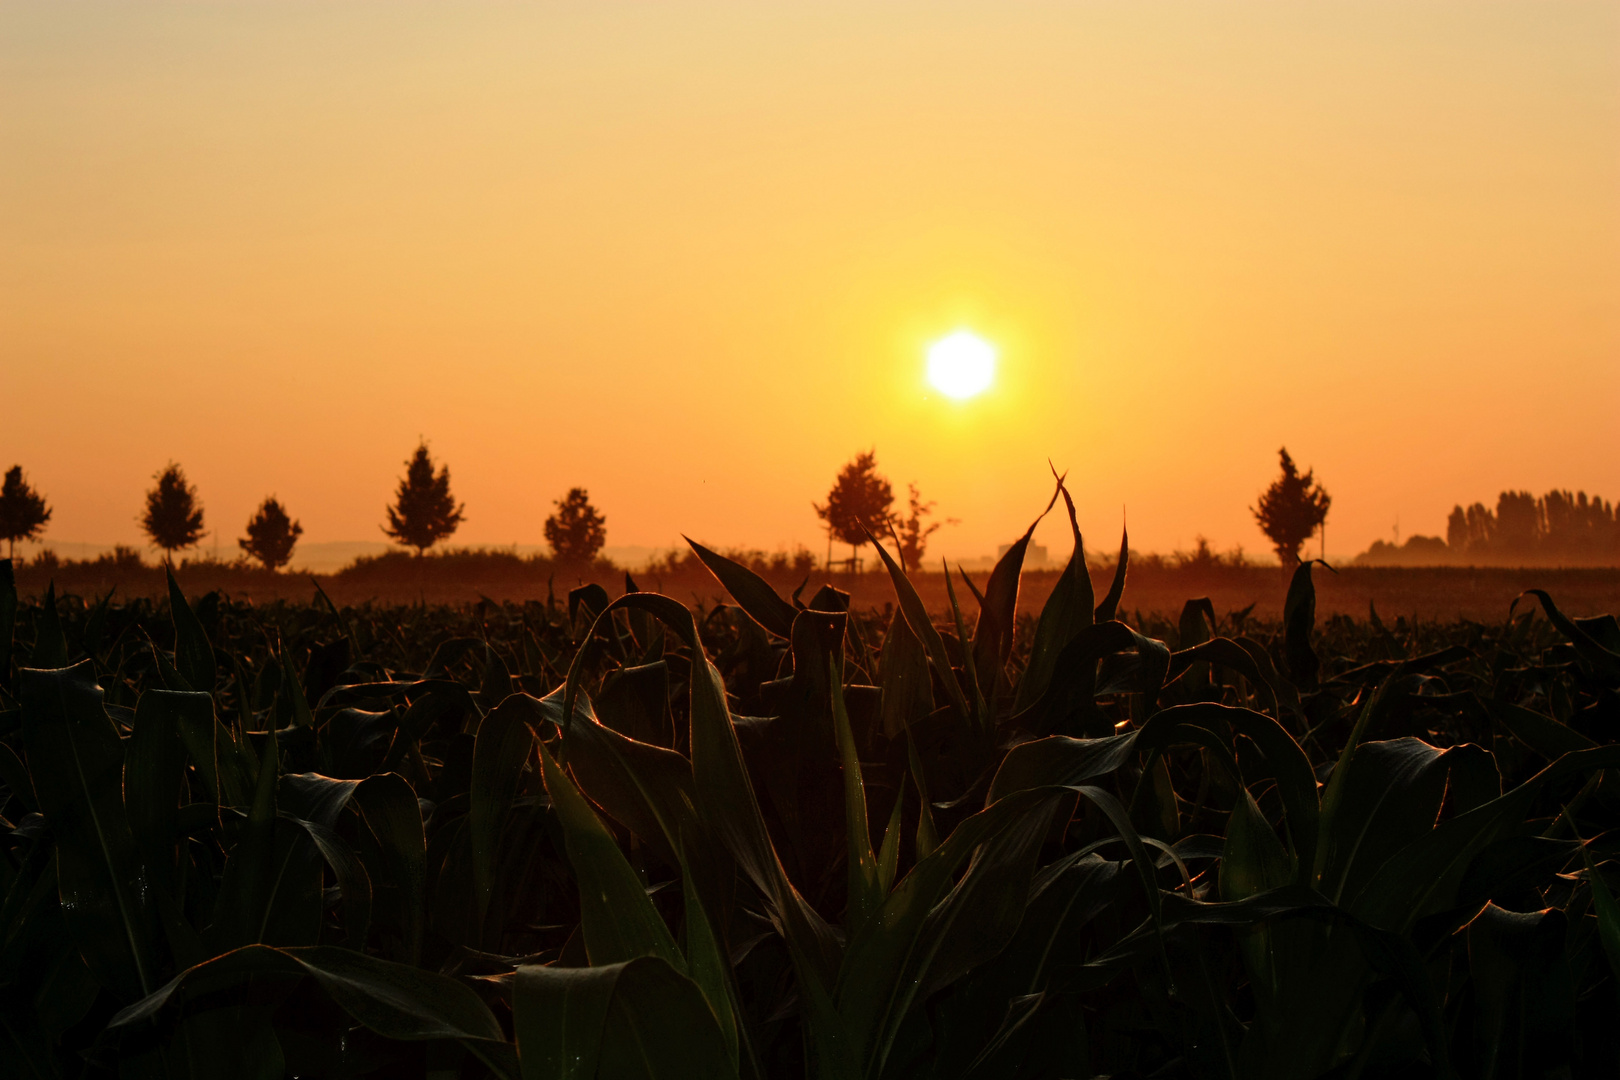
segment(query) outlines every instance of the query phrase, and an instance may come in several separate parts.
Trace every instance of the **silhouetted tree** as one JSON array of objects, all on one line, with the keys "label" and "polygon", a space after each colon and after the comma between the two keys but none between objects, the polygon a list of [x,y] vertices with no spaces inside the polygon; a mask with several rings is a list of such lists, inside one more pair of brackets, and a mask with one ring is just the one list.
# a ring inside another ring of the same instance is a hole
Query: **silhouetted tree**
[{"label": "silhouetted tree", "polygon": [[1541,538],[1540,508],[1535,497],[1527,491],[1500,493],[1495,518],[1495,532],[1492,542],[1505,553],[1524,556],[1533,552]]},{"label": "silhouetted tree", "polygon": [[1589,499],[1584,491],[1573,494],[1566,490],[1552,490],[1539,499],[1543,546],[1548,554],[1562,556],[1588,556],[1600,553],[1612,553],[1620,544],[1620,533],[1613,504],[1595,496]]},{"label": "silhouetted tree", "polygon": [[1324,523],[1332,498],[1314,480],[1313,469],[1300,474],[1285,447],[1279,450],[1281,475],[1259,498],[1257,507],[1250,508],[1262,531],[1272,543],[1281,562],[1286,566],[1299,562],[1298,548]]},{"label": "silhouetted tree", "polygon": [[585,565],[592,561],[605,543],[605,517],[590,503],[587,490],[580,486],[569,490],[565,497],[555,501],[556,511],[544,524],[544,534],[558,561],[572,565]]},{"label": "silhouetted tree", "polygon": [[435,543],[452,535],[463,520],[464,504],[457,504],[451,493],[448,466],[441,467],[436,474],[427,446],[422,442],[407,463],[407,472],[399,484],[394,505],[387,508],[388,524],[382,528],[385,534],[403,545],[416,548],[419,557]]},{"label": "silhouetted tree", "polygon": [[1477,502],[1465,509],[1460,505],[1455,506],[1448,518],[1447,535],[1447,546],[1456,552],[1481,552],[1491,549],[1495,538],[1496,520],[1494,512],[1482,503]]},{"label": "silhouetted tree", "polygon": [[812,504],[818,516],[826,523],[830,539],[835,538],[852,546],[852,562],[855,550],[866,541],[866,529],[877,535],[882,535],[894,519],[892,512],[893,496],[889,481],[876,471],[875,450],[858,454],[842,468],[829,492],[826,505]]},{"label": "silhouetted tree", "polygon": [[239,539],[239,546],[252,558],[258,561],[268,570],[274,572],[287,563],[302,532],[301,524],[291,519],[275,496],[265,499],[246,526],[246,537]]},{"label": "silhouetted tree", "polygon": [[1595,496],[1555,489],[1536,499],[1527,491],[1501,491],[1495,509],[1478,502],[1466,508],[1457,505],[1448,517],[1447,546],[1452,553],[1487,557],[1487,562],[1510,559],[1544,561],[1570,558],[1578,562],[1605,561],[1620,557],[1620,523],[1613,504]]},{"label": "silhouetted tree", "polygon": [[1469,545],[1471,539],[1468,524],[1467,514],[1459,503],[1454,508],[1447,520],[1447,532],[1446,541],[1448,548],[1458,551],[1465,550]]},{"label": "silhouetted tree", "polygon": [[9,546],[8,555],[14,558],[16,541],[32,539],[42,532],[52,513],[45,501],[26,481],[20,465],[16,465],[7,471],[0,487],[0,538],[7,539]]},{"label": "silhouetted tree", "polygon": [[204,534],[204,515],[194,486],[188,483],[181,468],[172,462],[154,476],[156,484],[146,495],[146,510],[141,519],[141,526],[154,544],[165,552],[165,558],[172,557],[173,552],[195,545]]},{"label": "silhouetted tree", "polygon": [[904,568],[917,569],[921,567],[928,538],[945,524],[956,524],[955,519],[924,524],[924,519],[931,515],[936,503],[932,501],[922,502],[917,484],[909,483],[908,513],[903,517],[897,517],[896,528],[899,538],[901,560]]}]

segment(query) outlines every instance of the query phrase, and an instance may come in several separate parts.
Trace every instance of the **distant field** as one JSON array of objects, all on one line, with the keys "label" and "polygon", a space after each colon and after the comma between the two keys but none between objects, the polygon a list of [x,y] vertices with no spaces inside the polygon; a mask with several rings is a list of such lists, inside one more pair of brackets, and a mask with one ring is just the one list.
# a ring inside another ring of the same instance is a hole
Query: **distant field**
[{"label": "distant field", "polygon": [[[234,597],[256,600],[310,598],[316,580],[336,603],[390,602],[471,603],[482,597],[498,600],[544,599],[550,587],[562,599],[571,587],[594,580],[616,595],[624,585],[624,572],[601,564],[585,574],[561,571],[521,558],[492,556],[380,562],[321,575],[271,574],[234,565],[207,562],[183,564],[177,574],[183,586],[192,594],[218,589]],[[1620,612],[1620,569],[1560,569],[1348,567],[1333,573],[1317,568],[1318,613],[1366,617],[1371,602],[1385,618],[1500,620],[1515,597],[1528,588],[1546,588],[1574,615]],[[1224,567],[1208,572],[1150,563],[1130,569],[1122,610],[1174,614],[1191,598],[1208,597],[1221,615],[1254,604],[1255,617],[1279,617],[1288,583],[1277,567]],[[154,567],[109,567],[104,563],[66,563],[51,570],[26,564],[17,569],[19,591],[39,596],[53,579],[60,594],[101,595],[116,587],[120,596],[156,596],[164,591],[163,571]],[[677,572],[632,571],[640,589],[663,592],[690,603],[722,603],[725,593],[702,568],[684,567]],[[849,592],[856,609],[880,608],[893,601],[893,590],[884,574],[816,573],[805,596],[826,580]],[[1038,613],[1060,572],[1036,569],[1023,574],[1019,610]],[[936,572],[912,575],[924,602],[935,612],[949,608],[942,576]],[[1107,589],[1111,567],[1093,566],[1093,581],[1099,597]],[[976,610],[972,597],[957,579],[958,600],[969,614]],[[786,596],[801,582],[776,576],[771,582]],[[969,575],[982,590],[989,572],[975,571]]]}]

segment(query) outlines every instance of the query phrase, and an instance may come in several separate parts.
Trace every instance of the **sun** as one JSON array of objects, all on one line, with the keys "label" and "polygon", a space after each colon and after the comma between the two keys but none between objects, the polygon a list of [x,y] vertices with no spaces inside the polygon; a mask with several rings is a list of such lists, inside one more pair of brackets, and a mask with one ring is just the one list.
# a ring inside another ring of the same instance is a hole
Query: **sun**
[{"label": "sun", "polygon": [[993,345],[969,331],[960,330],[932,344],[927,351],[927,379],[930,384],[948,396],[960,400],[968,399],[986,390],[992,384],[998,352]]}]

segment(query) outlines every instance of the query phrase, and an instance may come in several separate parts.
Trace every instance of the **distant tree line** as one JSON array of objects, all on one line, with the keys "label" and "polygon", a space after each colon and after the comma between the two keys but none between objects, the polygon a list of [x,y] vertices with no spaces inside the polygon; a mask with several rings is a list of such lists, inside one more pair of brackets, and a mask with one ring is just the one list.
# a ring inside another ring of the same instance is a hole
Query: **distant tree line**
[{"label": "distant tree line", "polygon": [[1413,535],[1402,544],[1377,541],[1355,561],[1368,565],[1535,565],[1620,566],[1620,518],[1613,503],[1581,491],[1554,489],[1537,498],[1528,491],[1501,491],[1494,508],[1478,501],[1468,506],[1456,505],[1448,517],[1446,537]]},{"label": "distant tree line", "polygon": [[1537,561],[1557,559],[1584,561],[1590,557],[1620,555],[1620,525],[1613,503],[1585,493],[1554,489],[1537,498],[1527,491],[1503,491],[1494,510],[1478,502],[1466,508],[1458,504],[1448,516],[1446,546],[1456,553],[1532,557]]},{"label": "distant tree line", "polygon": [[[392,503],[385,508],[384,534],[403,546],[416,549],[418,556],[454,534],[464,520],[464,506],[451,495],[448,465],[436,467],[424,440],[407,460]],[[165,560],[198,544],[206,534],[204,509],[197,490],[178,464],[171,462],[154,475],[154,486],[145,493],[145,508],[137,521],[152,544],[164,553]],[[543,528],[556,560],[565,565],[589,565],[598,555],[606,540],[606,518],[591,504],[586,489],[577,486],[555,502],[556,509]],[[238,543],[245,556],[273,573],[288,564],[303,529],[274,494],[264,499],[250,518]],[[32,488],[18,464],[7,471],[0,485],[0,540],[8,541],[8,557],[14,557],[16,542],[38,539],[53,514],[42,495]],[[120,546],[114,555],[125,561],[133,552]]]}]

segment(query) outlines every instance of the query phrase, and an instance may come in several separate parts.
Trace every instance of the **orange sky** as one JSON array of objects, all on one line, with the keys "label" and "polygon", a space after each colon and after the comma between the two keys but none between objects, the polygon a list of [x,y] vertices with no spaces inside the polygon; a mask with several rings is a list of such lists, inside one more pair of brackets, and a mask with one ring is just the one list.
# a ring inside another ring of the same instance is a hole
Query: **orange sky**
[{"label": "orange sky", "polygon": [[[1125,507],[1138,547],[1266,547],[1247,512],[1285,443],[1333,492],[1328,554],[1343,557],[1392,532],[1440,532],[1452,503],[1556,485],[1620,494],[1620,7],[1606,3],[950,3],[421,5],[329,3],[59,4],[0,6],[0,468],[19,461],[55,506],[55,541],[134,542],[142,489],[170,458],[186,467],[229,546],[259,498],[277,492],[315,541],[378,538],[383,506],[419,433],[448,464],[468,515],[457,543],[537,543],[552,498],[583,484],[607,515],[610,545],[672,545],[682,531],[721,544],[822,546],[811,504],[853,452],[872,446],[899,491],[912,479],[959,524],[936,537],[936,554],[978,555],[1015,536],[1048,496],[1047,457],[1068,470],[1090,543],[1110,547]],[[963,325],[1002,347],[996,388],[963,405],[925,393],[924,345]]]}]

